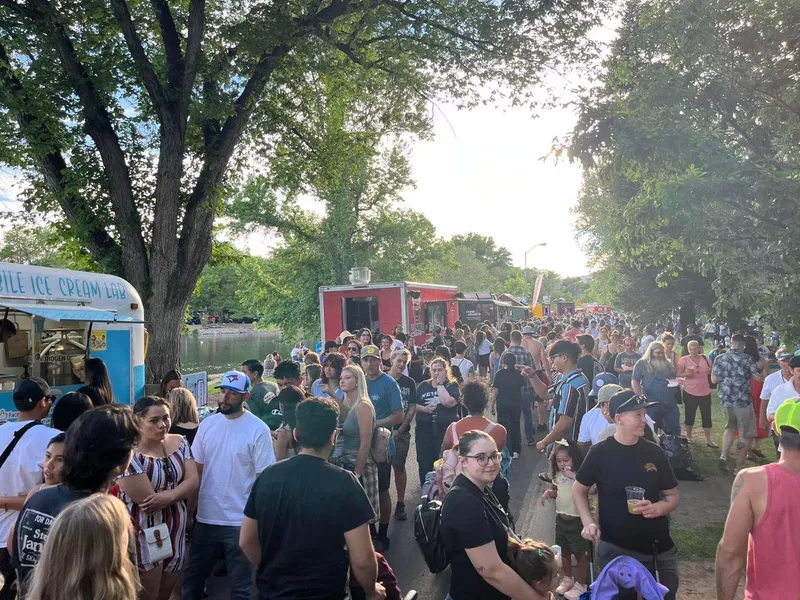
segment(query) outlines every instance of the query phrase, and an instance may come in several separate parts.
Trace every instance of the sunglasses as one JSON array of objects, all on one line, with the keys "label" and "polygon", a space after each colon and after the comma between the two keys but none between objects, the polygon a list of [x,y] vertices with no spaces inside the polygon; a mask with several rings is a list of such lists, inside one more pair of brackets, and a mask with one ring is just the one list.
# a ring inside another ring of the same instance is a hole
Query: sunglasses
[{"label": "sunglasses", "polygon": [[647,398],[643,395],[636,396],[635,395],[630,398],[621,404],[617,409],[617,414],[619,414],[620,410],[627,405],[631,403],[640,404],[647,404]]},{"label": "sunglasses", "polygon": [[489,454],[482,453],[477,455],[465,455],[465,458],[472,458],[476,460],[480,466],[484,467],[487,466],[490,461],[498,463],[501,462],[502,454],[496,451]]},{"label": "sunglasses", "polygon": [[348,348],[348,351],[353,352],[358,352],[361,350],[357,347],[353,346]]},{"label": "sunglasses", "polygon": [[56,400],[57,396],[53,395],[48,395],[44,396],[45,400],[52,402],[53,402]]}]

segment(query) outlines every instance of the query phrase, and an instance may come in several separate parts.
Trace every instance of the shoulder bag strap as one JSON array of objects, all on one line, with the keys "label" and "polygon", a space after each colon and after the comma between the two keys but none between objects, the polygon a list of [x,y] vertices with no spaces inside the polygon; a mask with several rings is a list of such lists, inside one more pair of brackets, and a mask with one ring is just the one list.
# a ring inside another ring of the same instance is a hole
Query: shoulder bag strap
[{"label": "shoulder bag strap", "polygon": [[41,424],[39,421],[33,421],[15,432],[13,438],[0,457],[0,469],[2,467],[24,434],[34,426]]},{"label": "shoulder bag strap", "polygon": [[456,425],[454,422],[452,425],[452,433],[453,443],[456,447],[459,443],[459,438],[456,429]]},{"label": "shoulder bag strap", "polygon": [[495,423],[490,421],[484,429],[483,431],[488,434],[489,433],[493,430],[496,424]]}]

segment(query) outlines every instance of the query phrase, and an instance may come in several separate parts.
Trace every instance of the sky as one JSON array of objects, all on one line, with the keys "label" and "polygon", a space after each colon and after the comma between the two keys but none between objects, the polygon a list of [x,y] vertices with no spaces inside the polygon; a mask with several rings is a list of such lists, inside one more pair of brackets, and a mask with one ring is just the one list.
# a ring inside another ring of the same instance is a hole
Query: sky
[{"label": "sky", "polygon": [[580,166],[550,157],[541,161],[549,152],[553,139],[570,132],[577,116],[568,109],[542,111],[534,117],[528,107],[506,108],[484,106],[467,111],[443,105],[434,117],[435,138],[430,141],[418,141],[413,148],[411,164],[416,187],[407,189],[404,196],[407,206],[426,215],[444,237],[471,232],[493,237],[497,244],[510,250],[514,265],[524,266],[525,252],[536,244],[547,243],[527,254],[528,267],[546,268],[565,276],[580,276],[588,274],[587,257],[576,240],[571,209],[576,205],[582,180]]}]

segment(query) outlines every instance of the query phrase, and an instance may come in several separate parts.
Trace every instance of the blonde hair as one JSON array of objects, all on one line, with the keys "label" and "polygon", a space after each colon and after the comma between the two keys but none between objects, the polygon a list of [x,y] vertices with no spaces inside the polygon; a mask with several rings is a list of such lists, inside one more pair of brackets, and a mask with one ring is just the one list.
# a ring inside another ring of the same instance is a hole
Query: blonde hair
[{"label": "blonde hair", "polygon": [[[365,374],[361,367],[356,365],[349,365],[342,368],[342,373],[347,372],[351,374],[355,378],[357,385],[357,392],[359,401],[365,400],[370,403]],[[346,396],[345,399],[345,404],[350,408],[352,408]]]},{"label": "blonde hair", "polygon": [[187,422],[200,424],[200,422],[196,399],[190,390],[180,387],[170,391],[168,395],[168,400],[171,406],[171,417],[173,423],[185,423]]},{"label": "blonde hair", "polygon": [[130,600],[136,598],[139,590],[136,568],[129,555],[128,548],[131,532],[130,518],[124,504],[115,497],[104,494],[95,494],[66,506],[52,524],[37,567],[33,572],[28,600],[58,600],[68,598],[72,600]]}]

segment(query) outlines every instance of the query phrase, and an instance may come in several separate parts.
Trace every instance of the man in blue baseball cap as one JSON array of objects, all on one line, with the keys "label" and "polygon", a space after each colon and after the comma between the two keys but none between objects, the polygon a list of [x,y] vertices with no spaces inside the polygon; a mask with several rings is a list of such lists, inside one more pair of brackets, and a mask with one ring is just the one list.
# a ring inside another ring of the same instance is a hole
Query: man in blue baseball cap
[{"label": "man in blue baseball cap", "polygon": [[190,561],[185,574],[182,597],[186,600],[201,600],[206,580],[220,556],[224,556],[234,589],[231,598],[238,600],[251,599],[253,568],[238,544],[245,505],[257,476],[276,461],[270,429],[262,420],[244,408],[244,403],[249,398],[250,378],[240,371],[229,371],[224,374],[217,389],[221,390],[217,413],[201,422],[191,448],[201,480],[198,499],[198,508]]}]

